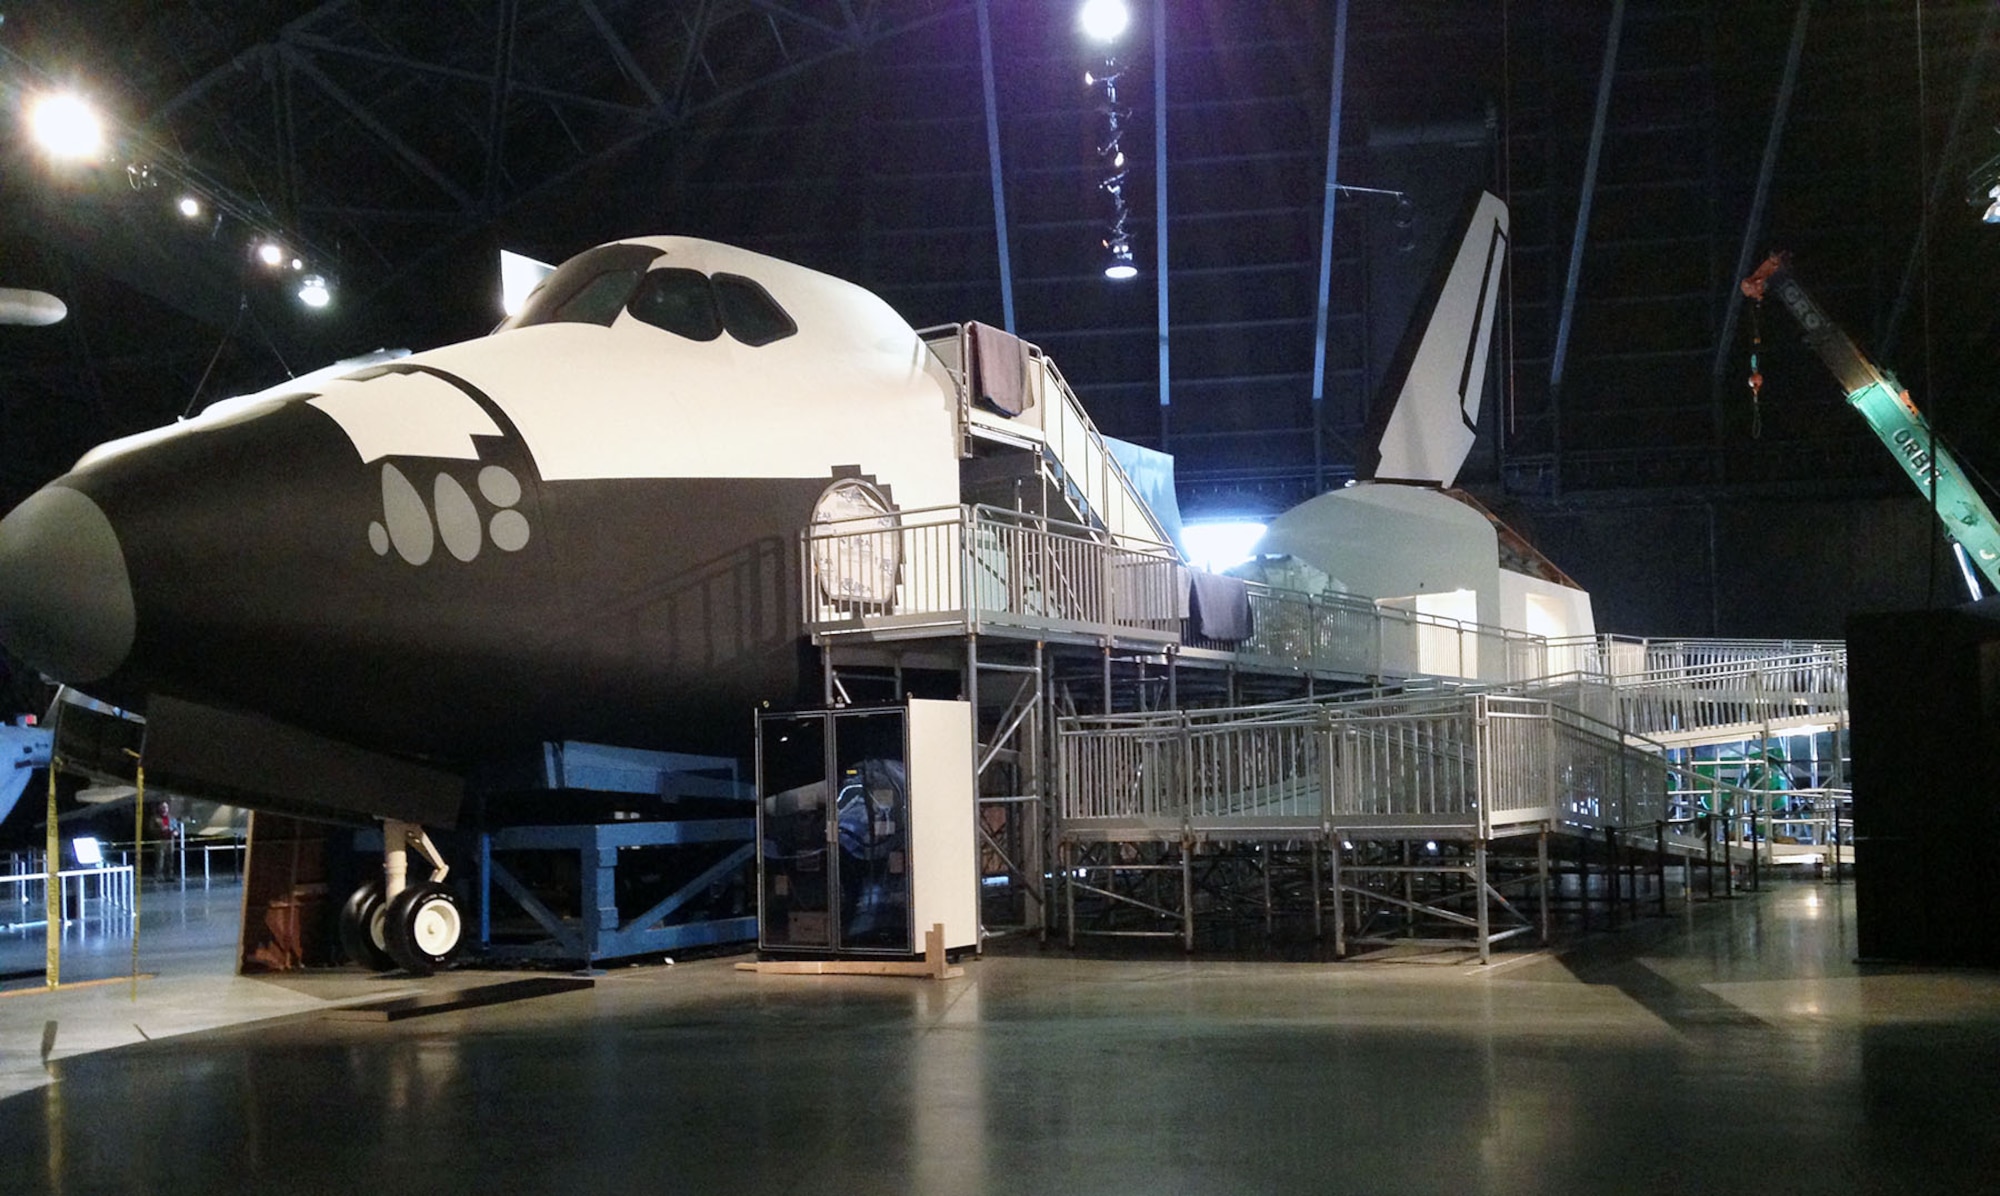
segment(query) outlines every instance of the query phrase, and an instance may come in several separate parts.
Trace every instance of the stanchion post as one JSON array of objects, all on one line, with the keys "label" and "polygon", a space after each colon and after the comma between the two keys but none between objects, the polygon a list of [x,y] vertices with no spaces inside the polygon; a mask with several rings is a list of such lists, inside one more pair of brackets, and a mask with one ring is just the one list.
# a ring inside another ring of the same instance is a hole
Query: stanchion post
[{"label": "stanchion post", "polygon": [[1666,872],[1666,823],[1663,819],[1656,821],[1656,873],[1658,913],[1664,917],[1667,913]]},{"label": "stanchion post", "polygon": [[138,763],[135,772],[135,829],[134,852],[130,876],[131,886],[132,939],[131,944],[131,997],[136,1002],[139,973],[140,912],[140,881],[144,842],[145,778],[143,763]]}]

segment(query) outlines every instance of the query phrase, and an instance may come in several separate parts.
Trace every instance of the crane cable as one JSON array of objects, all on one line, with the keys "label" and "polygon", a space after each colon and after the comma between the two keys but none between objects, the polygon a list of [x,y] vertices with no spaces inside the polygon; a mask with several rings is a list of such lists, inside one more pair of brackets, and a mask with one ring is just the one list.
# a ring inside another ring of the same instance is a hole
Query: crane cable
[{"label": "crane cable", "polygon": [[1762,296],[1754,300],[1751,309],[1751,339],[1750,370],[1747,380],[1752,402],[1751,439],[1761,439],[1762,420],[1761,411],[1761,395],[1764,379],[1760,369]]}]

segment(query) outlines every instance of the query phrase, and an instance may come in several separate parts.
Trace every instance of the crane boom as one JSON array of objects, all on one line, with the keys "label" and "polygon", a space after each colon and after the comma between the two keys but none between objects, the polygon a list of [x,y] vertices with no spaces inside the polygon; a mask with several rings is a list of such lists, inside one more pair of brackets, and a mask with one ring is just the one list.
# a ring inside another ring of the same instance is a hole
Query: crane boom
[{"label": "crane boom", "polygon": [[1806,342],[1837,377],[1849,402],[1863,417],[1928,501],[1935,491],[1935,510],[1948,535],[1959,544],[1993,590],[2000,591],[2000,523],[1947,448],[1936,440],[1926,420],[1892,374],[1876,366],[1807,293],[1792,273],[1787,255],[1775,252],[1741,286],[1744,295],[1759,302],[1772,293],[1801,326]]}]

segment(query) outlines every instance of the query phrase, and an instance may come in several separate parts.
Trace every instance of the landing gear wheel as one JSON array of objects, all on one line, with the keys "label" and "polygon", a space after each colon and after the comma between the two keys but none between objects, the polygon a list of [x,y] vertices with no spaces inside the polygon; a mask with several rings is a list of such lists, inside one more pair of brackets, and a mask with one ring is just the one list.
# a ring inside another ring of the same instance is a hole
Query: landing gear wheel
[{"label": "landing gear wheel", "polygon": [[432,881],[410,885],[389,902],[381,918],[385,945],[392,960],[413,975],[428,975],[451,964],[463,949],[465,923],[456,896],[447,888]]},{"label": "landing gear wheel", "polygon": [[382,936],[383,884],[379,878],[366,882],[354,891],[343,906],[338,923],[339,940],[347,960],[375,971],[385,971],[396,965],[387,950]]}]

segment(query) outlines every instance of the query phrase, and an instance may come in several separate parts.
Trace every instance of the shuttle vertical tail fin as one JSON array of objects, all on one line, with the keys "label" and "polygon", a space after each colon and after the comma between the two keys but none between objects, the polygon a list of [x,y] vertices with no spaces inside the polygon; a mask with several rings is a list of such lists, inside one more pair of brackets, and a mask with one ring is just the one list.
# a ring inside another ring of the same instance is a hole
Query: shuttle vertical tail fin
[{"label": "shuttle vertical tail fin", "polygon": [[1433,286],[1427,319],[1420,313],[1398,359],[1404,368],[1392,372],[1385,392],[1394,395],[1370,424],[1356,468],[1362,479],[1452,485],[1474,443],[1509,235],[1507,207],[1495,195],[1480,193],[1456,252]]}]

